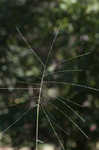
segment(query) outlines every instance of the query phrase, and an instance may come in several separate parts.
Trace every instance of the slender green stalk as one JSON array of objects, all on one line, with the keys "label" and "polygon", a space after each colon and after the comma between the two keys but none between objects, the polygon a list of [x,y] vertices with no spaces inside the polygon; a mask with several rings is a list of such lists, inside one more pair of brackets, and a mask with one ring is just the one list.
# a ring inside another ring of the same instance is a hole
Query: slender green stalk
[{"label": "slender green stalk", "polygon": [[20,30],[19,27],[16,26],[16,29],[20,36],[26,44],[30,50],[32,50],[33,55],[34,55],[43,67],[44,67],[44,63],[43,62],[40,58],[36,53],[34,49],[33,49],[29,43]]},{"label": "slender green stalk", "polygon": [[72,82],[68,82],[62,81],[64,82],[58,81],[60,82],[56,81],[45,81],[45,83],[56,84],[64,85],[68,85],[77,87],[84,88],[89,90],[98,91],[99,93],[99,89],[85,85]]},{"label": "slender green stalk", "polygon": [[65,150],[64,146],[56,131],[52,123],[52,122],[49,117],[47,113],[44,108],[44,106],[42,109],[45,115],[45,116],[49,123],[54,133],[54,134],[59,142],[62,149]]},{"label": "slender green stalk", "polygon": [[86,134],[74,121],[69,117],[68,118],[68,114],[67,116],[66,113],[58,108],[57,106],[53,104],[56,110],[57,110],[67,118],[77,129],[78,127],[79,132],[80,131],[88,140],[89,138]]},{"label": "slender green stalk", "polygon": [[37,112],[36,125],[36,150],[38,150],[38,136],[39,132],[38,134],[39,128],[39,116],[40,104],[42,91],[43,85],[44,76],[45,72],[45,67],[44,70],[41,81],[40,88],[38,101],[37,108]]},{"label": "slender green stalk", "polygon": [[57,32],[52,42],[50,50],[49,50],[48,54],[45,65],[44,66],[43,74],[42,74],[40,88],[39,95],[37,107],[37,113],[36,126],[36,150],[38,150],[38,138],[39,132],[38,134],[39,130],[39,116],[40,104],[42,91],[44,78],[45,76],[47,65],[51,52],[53,48],[53,46],[55,42],[58,35],[58,32]]}]

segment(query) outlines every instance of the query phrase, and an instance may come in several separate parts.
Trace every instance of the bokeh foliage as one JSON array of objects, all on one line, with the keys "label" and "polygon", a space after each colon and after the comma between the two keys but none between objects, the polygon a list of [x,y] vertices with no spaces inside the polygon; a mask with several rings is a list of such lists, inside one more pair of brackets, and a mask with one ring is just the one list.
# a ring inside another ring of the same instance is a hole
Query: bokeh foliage
[{"label": "bokeh foliage", "polygon": [[[56,41],[54,45],[52,54],[49,60],[50,67],[56,66],[56,68],[63,70],[81,69],[84,71],[75,73],[71,72],[67,72],[50,77],[46,77],[46,80],[55,80],[60,81],[73,82],[84,85],[94,87],[99,89],[99,61],[98,57],[99,53],[99,4],[98,0],[56,0],[58,1],[44,0],[40,1],[36,0],[11,0],[9,1],[5,0],[1,0],[0,3],[0,69],[0,87],[3,88],[7,87],[8,88],[16,87],[20,88],[24,88],[32,85],[36,87],[40,81],[42,66],[33,54],[30,47],[22,38],[17,30],[18,27],[28,41],[30,45],[35,51],[44,63],[45,63],[47,55],[56,32],[59,28],[59,34]],[[83,149],[88,150],[97,147],[99,140],[99,94],[99,90],[93,90],[86,88],[82,88],[75,86],[71,86],[53,85],[52,88],[58,88],[60,96],[71,99],[72,101],[80,104],[86,107],[80,108],[64,100],[64,102],[71,106],[77,111],[85,118],[86,122],[82,124],[80,120],[70,111],[65,112],[82,128],[85,133],[89,136],[90,140],[85,138],[69,120],[62,117],[61,112],[55,109],[51,104],[46,107],[50,110],[49,116],[50,118],[54,116],[56,117],[54,121],[64,129],[68,133],[65,135],[63,131],[59,130],[59,128],[56,129],[64,144],[66,149],[77,149],[81,150]],[[28,109],[31,98],[32,99],[27,91],[0,89],[0,131],[2,131],[14,121],[25,111]],[[1,135],[1,145],[7,145],[11,144],[14,146],[22,146],[24,145],[35,146],[36,108],[34,108],[25,116],[11,128],[4,134],[6,135]],[[41,112],[40,121],[40,139],[46,142],[52,142],[59,144],[43,114]],[[80,57],[76,59],[72,59],[63,65],[59,65],[59,62],[81,55],[88,52],[91,54]],[[59,110],[65,109],[63,105],[56,100],[54,105],[58,104]]]}]

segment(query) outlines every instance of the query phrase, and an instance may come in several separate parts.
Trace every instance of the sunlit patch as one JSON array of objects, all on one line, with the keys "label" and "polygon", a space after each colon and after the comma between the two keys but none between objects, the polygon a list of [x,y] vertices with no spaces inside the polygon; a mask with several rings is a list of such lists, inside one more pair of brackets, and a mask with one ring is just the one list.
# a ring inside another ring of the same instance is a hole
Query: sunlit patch
[{"label": "sunlit patch", "polygon": [[39,145],[39,146],[38,150],[55,150],[55,145],[51,144],[43,144]]}]

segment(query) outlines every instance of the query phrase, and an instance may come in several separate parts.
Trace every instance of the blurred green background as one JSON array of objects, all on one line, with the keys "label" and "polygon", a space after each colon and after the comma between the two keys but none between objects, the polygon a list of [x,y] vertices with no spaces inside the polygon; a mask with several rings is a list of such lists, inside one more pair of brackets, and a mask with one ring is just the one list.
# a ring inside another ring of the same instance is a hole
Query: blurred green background
[{"label": "blurred green background", "polygon": [[[53,49],[47,63],[47,74],[44,79],[44,81],[41,102],[44,110],[40,109],[39,124],[39,143],[50,143],[55,144],[59,149],[60,144],[51,127],[49,122],[46,117],[45,112],[48,116],[59,138],[62,142],[66,150],[99,150],[99,81],[99,0],[41,0],[43,1],[35,0],[0,0],[0,146],[6,146],[21,147],[26,146],[34,148],[35,147],[36,117],[36,108],[37,98],[39,94],[39,90],[43,67],[39,60],[33,53],[34,50],[45,65],[48,53],[51,48],[53,39],[55,39],[58,30],[59,32],[53,46]],[[76,112],[85,119],[85,123],[81,121]],[[87,139],[80,130],[82,130],[89,138]],[[69,84],[60,84],[64,82]],[[27,115],[23,113],[27,111]],[[20,120],[16,122],[17,118]],[[31,88],[35,88],[32,91]]]}]

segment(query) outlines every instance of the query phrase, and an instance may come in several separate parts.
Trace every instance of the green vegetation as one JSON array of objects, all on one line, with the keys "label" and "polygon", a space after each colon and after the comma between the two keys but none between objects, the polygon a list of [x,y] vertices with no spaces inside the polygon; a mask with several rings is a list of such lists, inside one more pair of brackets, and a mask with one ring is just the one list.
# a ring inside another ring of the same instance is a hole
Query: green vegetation
[{"label": "green vegetation", "polygon": [[56,0],[58,1],[44,0],[40,1],[34,0],[9,0],[1,0],[0,3],[0,74],[0,146],[11,145],[15,147],[29,146],[38,148],[38,143],[50,143],[67,150],[87,150],[98,149],[99,137],[99,82],[99,61],[98,57],[99,53],[99,4],[98,0]]}]

